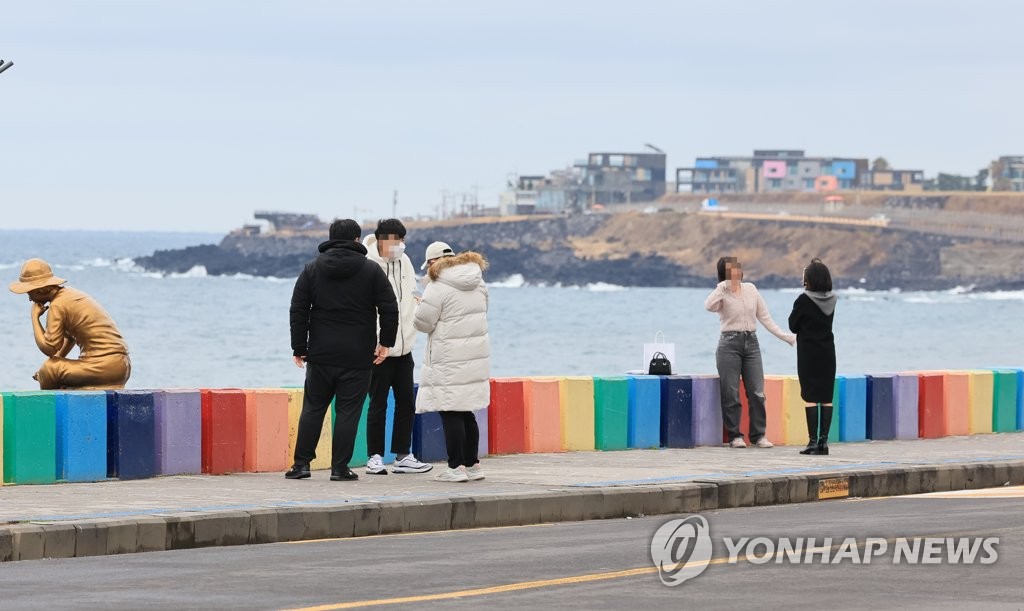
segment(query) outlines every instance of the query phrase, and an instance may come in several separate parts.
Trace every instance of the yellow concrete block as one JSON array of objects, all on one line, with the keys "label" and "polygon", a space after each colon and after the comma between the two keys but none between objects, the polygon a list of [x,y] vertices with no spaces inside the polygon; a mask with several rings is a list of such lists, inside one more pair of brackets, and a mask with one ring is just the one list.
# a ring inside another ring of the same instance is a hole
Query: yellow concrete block
[{"label": "yellow concrete block", "polygon": [[994,390],[994,376],[992,371],[970,371],[969,376],[969,433],[992,433]]},{"label": "yellow concrete block", "polygon": [[[332,430],[332,421],[329,411],[324,419],[324,424],[321,430],[321,435],[315,451],[316,457],[311,463],[310,468],[314,470],[331,468]],[[289,433],[289,447],[288,452],[289,460],[293,460],[297,435],[299,418],[301,413],[304,395],[303,389],[288,389],[289,396],[288,407]]]},{"label": "yellow concrete block", "polygon": [[783,439],[781,440],[784,445],[806,445],[808,441],[808,433],[806,421],[805,403],[800,396],[800,384],[797,376],[785,376],[783,387]]},{"label": "yellow concrete block", "polygon": [[562,441],[563,449],[567,451],[586,451],[595,450],[595,439],[594,388],[593,377],[568,377],[562,379],[560,383],[560,396],[562,408]]}]

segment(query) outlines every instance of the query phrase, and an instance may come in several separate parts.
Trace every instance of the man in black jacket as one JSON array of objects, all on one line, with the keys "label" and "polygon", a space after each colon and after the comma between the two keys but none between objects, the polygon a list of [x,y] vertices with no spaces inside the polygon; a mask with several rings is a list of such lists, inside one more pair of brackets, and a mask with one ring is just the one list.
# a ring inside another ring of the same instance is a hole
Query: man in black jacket
[{"label": "man in black jacket", "polygon": [[[347,467],[352,456],[359,419],[369,385],[372,364],[383,362],[396,339],[398,324],[398,303],[386,275],[377,264],[366,258],[367,251],[360,242],[361,228],[353,219],[335,220],[330,227],[328,241],[319,245],[320,256],[306,266],[296,281],[290,308],[291,343],[296,366],[306,368],[304,400],[298,428],[293,467],[284,475],[290,479],[310,478],[309,464],[315,456],[315,449],[332,396],[335,400],[335,419],[332,449],[332,481],[353,480],[359,477]],[[377,317],[380,321],[379,344],[377,336]]]}]

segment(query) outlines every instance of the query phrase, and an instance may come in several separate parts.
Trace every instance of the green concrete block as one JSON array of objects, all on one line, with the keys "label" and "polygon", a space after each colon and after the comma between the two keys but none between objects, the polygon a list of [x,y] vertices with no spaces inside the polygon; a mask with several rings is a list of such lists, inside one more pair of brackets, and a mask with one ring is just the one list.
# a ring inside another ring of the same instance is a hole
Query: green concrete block
[{"label": "green concrete block", "polygon": [[1017,413],[1018,375],[1016,370],[994,370],[993,415],[992,428],[993,432],[1012,432],[1017,430]]},{"label": "green concrete block", "polygon": [[627,377],[603,377],[594,379],[595,441],[595,447],[599,450],[625,450],[628,446],[628,428],[629,394]]},{"label": "green concrete block", "polygon": [[[367,415],[369,407],[369,395],[364,400],[362,411],[360,417],[354,445],[352,458],[349,463],[350,468],[365,466],[368,459],[367,454],[366,428],[367,426]],[[332,432],[335,419],[335,411],[334,400],[332,400],[329,411],[331,420]],[[386,444],[389,449],[390,435],[386,439]]]},{"label": "green concrete block", "polygon": [[834,388],[833,402],[833,417],[828,436],[829,443],[837,443],[840,441],[839,426],[839,411],[841,408],[840,403],[841,397],[839,376],[836,380]]},{"label": "green concrete block", "polygon": [[56,395],[51,392],[17,392],[5,394],[3,398],[3,478],[6,483],[27,484],[52,483],[56,481]]}]

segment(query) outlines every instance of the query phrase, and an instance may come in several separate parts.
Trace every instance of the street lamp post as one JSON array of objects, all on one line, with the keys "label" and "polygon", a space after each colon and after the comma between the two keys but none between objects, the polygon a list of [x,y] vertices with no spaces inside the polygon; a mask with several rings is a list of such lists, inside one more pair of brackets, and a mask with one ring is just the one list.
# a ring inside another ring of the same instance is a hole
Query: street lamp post
[{"label": "street lamp post", "polygon": [[14,65],[14,62],[9,60],[5,61],[6,60],[0,60],[0,73],[1,73],[10,68]]}]

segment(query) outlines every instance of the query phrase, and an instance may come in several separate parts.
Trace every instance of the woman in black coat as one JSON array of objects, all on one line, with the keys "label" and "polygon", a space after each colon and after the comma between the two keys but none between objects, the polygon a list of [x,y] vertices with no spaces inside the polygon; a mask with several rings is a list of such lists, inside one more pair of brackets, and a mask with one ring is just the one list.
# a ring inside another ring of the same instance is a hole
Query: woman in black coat
[{"label": "woman in black coat", "polygon": [[[820,259],[814,258],[804,270],[803,284],[805,291],[795,301],[789,320],[790,330],[797,336],[797,349],[798,371],[802,399],[808,404],[805,409],[810,443],[800,454],[818,454],[827,455],[829,451],[827,442],[833,414],[833,398],[836,370],[836,361],[834,337],[832,330],[835,306],[837,299],[833,293],[830,272]],[[820,405],[820,417],[818,411]]]}]

